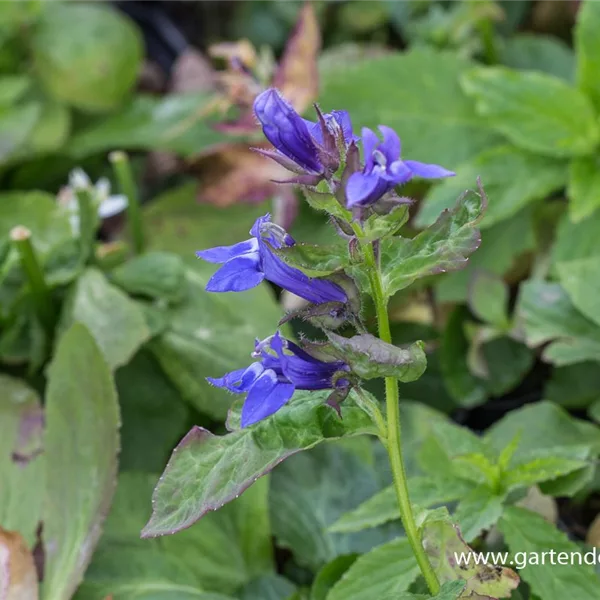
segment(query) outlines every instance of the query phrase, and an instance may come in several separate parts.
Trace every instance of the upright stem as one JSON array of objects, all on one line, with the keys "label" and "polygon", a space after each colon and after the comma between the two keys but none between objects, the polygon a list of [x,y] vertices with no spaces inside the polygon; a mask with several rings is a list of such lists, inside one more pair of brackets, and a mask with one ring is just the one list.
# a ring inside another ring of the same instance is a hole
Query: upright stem
[{"label": "upright stem", "polygon": [[128,224],[135,254],[139,254],[143,252],[145,245],[145,240],[140,207],[140,201],[138,191],[129,161],[128,157],[124,152],[116,151],[110,154],[109,158],[112,164],[122,194],[126,195],[128,202],[127,209]]},{"label": "upright stem", "polygon": [[80,261],[85,265],[93,254],[96,237],[96,229],[98,221],[97,209],[92,196],[92,191],[88,188],[76,188],[75,193],[78,205],[79,226],[80,246]]},{"label": "upright stem", "polygon": [[44,275],[34,250],[31,241],[31,232],[26,227],[18,226],[11,230],[10,237],[19,255],[21,265],[27,278],[32,295],[36,313],[42,326],[45,330],[48,336],[52,336],[55,324],[55,313],[50,291],[45,280]]},{"label": "upright stem", "polygon": [[[401,438],[398,380],[393,377],[385,377],[387,424],[387,450],[389,458],[402,522],[408,539],[422,574],[431,593],[435,596],[439,591],[440,585],[423,547],[421,538],[413,516],[402,453]],[[392,342],[390,326],[387,308],[387,299],[384,293],[379,269],[372,244],[368,244],[363,247],[377,315],[379,334],[380,339],[388,343]]]}]

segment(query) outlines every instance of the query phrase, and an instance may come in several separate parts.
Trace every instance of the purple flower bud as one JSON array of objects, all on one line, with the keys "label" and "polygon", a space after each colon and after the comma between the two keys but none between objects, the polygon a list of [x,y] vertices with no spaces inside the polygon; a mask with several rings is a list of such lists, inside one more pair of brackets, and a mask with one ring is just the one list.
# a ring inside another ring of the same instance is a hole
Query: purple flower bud
[{"label": "purple flower bud", "polygon": [[303,119],[281,95],[276,89],[271,88],[260,94],[254,102],[254,111],[262,126],[265,136],[276,149],[277,155],[270,153],[270,157],[291,170],[297,171],[295,164],[302,171],[322,176],[337,169],[340,161],[340,148],[345,148],[353,141],[358,141],[357,137],[353,135],[350,117],[346,111],[335,111],[325,114],[319,113],[319,121],[313,122]]},{"label": "purple flower bud", "polygon": [[232,246],[218,247],[196,252],[197,256],[209,262],[224,264],[210,279],[206,287],[207,291],[215,292],[242,291],[255,287],[265,279],[315,304],[334,302],[346,303],[347,295],[340,286],[326,279],[311,278],[299,270],[289,266],[273,253],[271,249],[294,245],[295,241],[285,230],[270,221],[270,215],[266,215],[256,220],[250,232],[255,237]]},{"label": "purple flower bud", "polygon": [[307,390],[317,390],[348,386],[348,380],[336,376],[333,384],[334,375],[342,371],[349,371],[349,367],[342,361],[327,362],[316,359],[293,343],[280,336],[278,332],[273,336],[255,344],[254,357],[260,359],[246,368],[231,372],[220,378],[206,378],[212,385],[227,389],[234,393],[248,393],[242,410],[241,427],[247,427],[275,413],[289,401],[296,389]]},{"label": "purple flower bud", "polygon": [[414,176],[432,179],[452,176],[456,174],[436,164],[427,164],[410,160],[401,160],[401,143],[399,137],[391,128],[381,125],[379,129],[383,136],[383,143],[373,131],[363,127],[362,134],[365,165],[363,170],[352,174],[348,179],[346,186],[346,193],[347,207],[368,206],[374,203],[396,186],[407,182]]}]

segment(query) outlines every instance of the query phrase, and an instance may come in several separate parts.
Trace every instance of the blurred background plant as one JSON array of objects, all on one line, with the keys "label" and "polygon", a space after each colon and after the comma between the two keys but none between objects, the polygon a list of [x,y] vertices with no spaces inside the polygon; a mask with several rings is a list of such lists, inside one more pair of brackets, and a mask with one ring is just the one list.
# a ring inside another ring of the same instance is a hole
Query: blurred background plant
[{"label": "blurred background plant", "polygon": [[[280,169],[248,149],[264,143],[250,110],[255,94],[273,84],[303,113],[317,100],[324,110],[348,109],[356,128],[384,123],[398,130],[407,157],[444,165],[459,175],[433,187],[413,182],[402,191],[418,201],[401,235],[411,236],[430,223],[480,176],[491,202],[481,225],[483,243],[463,271],[430,278],[392,298],[391,316],[395,343],[425,339],[429,366],[421,380],[402,386],[411,476],[441,477],[439,456],[486,453],[468,430],[477,432],[496,454],[526,428],[516,457],[524,461],[554,453],[568,461],[523,477],[521,502],[559,527],[503,509],[505,498],[476,495],[456,513],[478,548],[495,547],[502,531],[513,549],[539,549],[538,531],[544,531],[546,545],[599,544],[597,458],[600,451],[600,303],[599,63],[600,3],[567,1],[352,1],[146,2],[84,3],[23,0],[0,3],[0,544],[20,566],[26,598],[37,598],[38,578],[44,575],[41,599],[70,599],[80,584],[113,496],[112,481],[119,469],[119,486],[94,559],[76,596],[81,599],[194,598],[372,600],[372,585],[386,576],[371,567],[398,559],[396,514],[374,518],[372,508],[351,512],[391,482],[380,457],[366,439],[332,443],[292,459],[230,506],[175,537],[141,542],[138,534],[149,513],[149,494],[173,447],[194,422],[220,433],[232,398],[203,380],[245,363],[254,338],[271,334],[281,308],[297,308],[299,300],[264,286],[243,297],[206,295],[203,288],[214,269],[194,258],[194,250],[243,240],[256,217],[269,211],[299,240],[313,244],[331,239],[331,226],[290,188],[275,188],[271,180],[284,178]],[[597,578],[586,569],[528,568],[514,599],[587,599],[597,592]],[[441,428],[458,445],[428,453]],[[18,569],[0,555],[0,587]],[[292,323],[288,333],[318,335],[306,323]],[[399,583],[392,576],[381,596]]]}]

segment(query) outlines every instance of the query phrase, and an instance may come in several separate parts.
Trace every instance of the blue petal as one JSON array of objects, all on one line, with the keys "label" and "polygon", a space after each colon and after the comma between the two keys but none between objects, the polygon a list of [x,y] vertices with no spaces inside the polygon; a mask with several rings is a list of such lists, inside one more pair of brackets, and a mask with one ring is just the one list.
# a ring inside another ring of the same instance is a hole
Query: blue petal
[{"label": "blue petal", "polygon": [[243,390],[241,390],[236,386],[241,381],[243,376],[247,369],[240,369],[228,373],[220,378],[207,377],[206,380],[214,386],[221,388],[225,388],[234,393],[242,393]]},{"label": "blue petal", "polygon": [[380,142],[378,136],[370,128],[362,128],[362,136],[365,165],[365,171],[368,172],[373,168],[373,154]]},{"label": "blue petal", "polygon": [[240,256],[244,254],[258,251],[258,242],[254,239],[250,239],[231,246],[222,246],[195,252],[196,256],[212,263],[224,263],[235,257]]},{"label": "blue petal", "polygon": [[330,114],[337,122],[342,130],[344,137],[345,144],[348,145],[353,141],[355,142],[359,141],[359,137],[354,135],[350,116],[348,112],[344,110],[333,110]]},{"label": "blue petal", "polygon": [[448,177],[456,175],[455,173],[435,164],[429,164],[411,160],[404,161],[404,163],[413,173],[413,174],[423,178],[427,178],[431,179]]},{"label": "blue petal", "polygon": [[394,185],[404,184],[412,178],[414,174],[403,161],[398,160],[389,165],[387,170],[382,176]]},{"label": "blue petal", "polygon": [[347,183],[346,190],[347,208],[351,208],[355,206],[366,206],[375,202],[385,193],[390,189],[391,185],[375,173],[365,174],[358,172],[351,175]]},{"label": "blue petal", "polygon": [[271,221],[271,216],[268,212],[266,215],[257,218],[250,231],[251,235],[256,238],[261,238],[261,229],[262,225]]},{"label": "blue petal", "polygon": [[383,135],[383,142],[380,144],[379,149],[386,157],[388,164],[390,164],[399,159],[401,152],[401,143],[399,138],[395,131],[389,127],[381,125],[379,129]]},{"label": "blue petal", "polygon": [[258,257],[250,254],[235,258],[229,261],[214,274],[208,282],[206,286],[206,290],[212,292],[227,292],[232,291],[236,292],[248,290],[260,284],[265,278],[264,274],[260,271]]},{"label": "blue petal", "polygon": [[241,423],[242,428],[253,424],[273,414],[286,404],[292,396],[295,389],[293,384],[279,381],[277,376],[272,370],[266,370],[255,382],[250,391],[242,408]]},{"label": "blue petal", "polygon": [[280,259],[262,241],[261,250],[262,268],[266,279],[286,290],[311,302],[318,304],[329,302],[347,302],[347,297],[344,291],[336,284],[327,280],[310,278],[299,270],[289,266]]}]

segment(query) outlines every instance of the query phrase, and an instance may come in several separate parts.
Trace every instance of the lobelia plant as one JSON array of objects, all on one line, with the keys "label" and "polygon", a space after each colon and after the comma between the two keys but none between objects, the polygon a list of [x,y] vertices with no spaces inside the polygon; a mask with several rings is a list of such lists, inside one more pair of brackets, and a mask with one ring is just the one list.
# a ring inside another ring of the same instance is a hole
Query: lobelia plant
[{"label": "lobelia plant", "polygon": [[[247,397],[232,406],[227,424],[230,433],[219,437],[200,427],[193,428],[176,449],[154,493],[152,517],[142,533],[143,538],[175,533],[231,500],[289,456],[329,439],[366,434],[378,436],[388,453],[401,520],[415,560],[433,598],[441,592],[444,598],[504,598],[518,585],[518,578],[510,569],[488,566],[462,570],[451,557],[451,550],[470,551],[444,510],[425,511],[411,504],[402,451],[398,383],[417,380],[427,367],[424,346],[420,341],[404,347],[393,346],[387,309],[390,297],[420,278],[463,267],[481,240],[476,226],[487,203],[480,182],[478,192],[468,191],[430,227],[411,239],[398,234],[408,218],[409,199],[397,195],[396,188],[414,177],[437,179],[455,175],[441,166],[401,159],[400,137],[391,129],[381,125],[382,141],[368,128],[357,138],[347,111],[317,112],[317,122],[305,121],[274,88],[259,94],[253,107],[273,150],[257,150],[294,173],[286,183],[298,184],[313,208],[327,212],[343,242],[321,247],[297,243],[284,229],[271,222],[269,214],[256,220],[251,230],[251,238],[238,244],[198,251],[198,257],[221,265],[205,287],[210,292],[241,292],[267,280],[306,300],[307,306],[283,318],[279,325],[294,317],[304,318],[324,331],[322,341],[300,340],[299,345],[285,338],[279,330],[263,341],[256,341],[252,356],[257,361],[217,378],[207,377],[210,384]],[[363,380],[385,378],[385,409],[362,385]],[[378,335],[371,335],[364,308],[370,297],[375,309]],[[363,163],[360,159],[359,141],[363,148]]]}]

